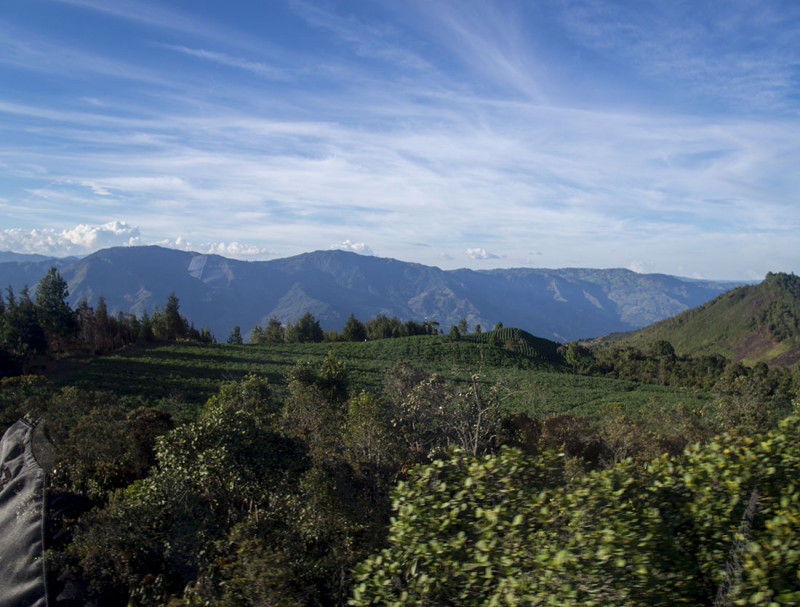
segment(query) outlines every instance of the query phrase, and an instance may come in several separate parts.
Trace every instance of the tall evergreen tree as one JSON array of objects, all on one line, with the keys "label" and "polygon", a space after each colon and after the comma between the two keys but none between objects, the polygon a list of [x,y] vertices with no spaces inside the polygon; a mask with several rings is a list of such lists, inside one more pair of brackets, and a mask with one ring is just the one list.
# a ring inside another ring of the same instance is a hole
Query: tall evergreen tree
[{"label": "tall evergreen tree", "polygon": [[322,342],[324,337],[324,333],[319,323],[310,312],[306,312],[296,323],[288,327],[286,337],[287,341],[303,343],[314,342]]},{"label": "tall evergreen tree", "polygon": [[285,330],[280,321],[276,317],[271,317],[268,322],[264,332],[264,343],[283,343],[285,336]]},{"label": "tall evergreen tree", "polygon": [[264,329],[260,323],[252,328],[248,342],[248,343],[253,344],[260,344],[265,342],[265,336]]},{"label": "tall evergreen tree", "polygon": [[235,325],[231,331],[227,341],[228,344],[239,345],[243,344],[243,338],[241,334],[241,330],[239,325]]},{"label": "tall evergreen tree", "polygon": [[152,321],[146,311],[144,311],[141,318],[139,325],[139,333],[136,339],[141,339],[148,342],[152,341],[154,338]]},{"label": "tall evergreen tree", "polygon": [[174,291],[168,297],[166,305],[163,312],[166,334],[166,338],[171,341],[180,338],[186,337],[188,330],[187,321],[179,314],[179,301]]},{"label": "tall evergreen tree", "polygon": [[366,326],[351,313],[344,325],[342,331],[342,338],[346,341],[365,341],[367,337]]},{"label": "tall evergreen tree", "polygon": [[29,296],[27,285],[22,290],[17,298],[9,286],[5,309],[2,340],[5,344],[7,350],[22,362],[31,353],[44,351],[46,347],[46,342],[44,334],[38,322],[35,307]]},{"label": "tall evergreen tree", "polygon": [[43,278],[38,283],[35,296],[35,311],[38,322],[51,344],[74,335],[78,329],[76,315],[71,308],[67,300],[69,293],[68,285],[55,267],[51,267]]}]

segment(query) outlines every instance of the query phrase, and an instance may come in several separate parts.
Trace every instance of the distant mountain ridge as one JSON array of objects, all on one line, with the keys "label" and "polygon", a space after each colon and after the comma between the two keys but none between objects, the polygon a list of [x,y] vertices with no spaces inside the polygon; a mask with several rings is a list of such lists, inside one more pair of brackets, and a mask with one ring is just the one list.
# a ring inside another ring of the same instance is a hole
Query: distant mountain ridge
[{"label": "distant mountain ridge", "polygon": [[699,306],[631,333],[607,336],[597,342],[625,346],[643,347],[657,341],[669,341],[679,355],[718,353],[730,358],[747,363],[764,362],[780,366],[789,366],[800,361],[800,277],[793,274],[769,273],[763,282],[755,285],[745,285],[726,292]]},{"label": "distant mountain ridge", "polygon": [[[0,251],[0,263],[7,262],[36,262],[55,259],[55,257],[38,254],[25,254],[8,251]],[[71,260],[77,260],[77,257],[72,257]]]},{"label": "distant mountain ridge", "polygon": [[250,262],[153,246],[107,248],[80,259],[30,259],[0,262],[0,285],[10,284],[17,291],[27,284],[32,290],[51,265],[55,265],[69,284],[71,305],[75,306],[85,296],[92,306],[102,294],[110,310],[141,314],[162,306],[173,290],[180,300],[181,312],[199,328],[207,327],[222,341],[236,324],[246,336],[252,327],[274,316],[284,322],[293,321],[309,310],[324,328],[340,329],[351,312],[363,322],[380,314],[415,320],[436,320],[446,329],[464,317],[471,328],[480,323],[486,330],[499,321],[537,336],[562,342],[635,329],[699,305],[741,283],[694,280],[659,274],[638,274],[628,270],[550,269],[444,270],[429,266],[335,250],[319,251],[277,260]]}]

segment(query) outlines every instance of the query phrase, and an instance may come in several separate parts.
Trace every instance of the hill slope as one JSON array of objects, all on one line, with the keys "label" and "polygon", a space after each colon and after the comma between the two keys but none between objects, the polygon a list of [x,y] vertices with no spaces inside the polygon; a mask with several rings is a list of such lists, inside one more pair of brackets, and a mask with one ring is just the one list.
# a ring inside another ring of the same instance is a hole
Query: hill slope
[{"label": "hill slope", "polygon": [[558,342],[634,329],[698,305],[739,283],[689,280],[665,275],[643,275],[622,269],[600,270],[575,269],[557,270],[523,268],[485,271],[462,270],[444,271],[439,268],[339,251],[318,251],[289,258],[260,262],[247,262],[152,246],[104,249],[80,260],[27,260],[0,263],[0,285],[10,284],[16,291],[27,283],[32,289],[51,265],[57,266],[69,284],[72,306],[85,296],[93,306],[98,296],[103,295],[110,310],[141,314],[163,304],[173,290],[181,301],[181,312],[199,328],[209,327],[218,339],[225,339],[233,326],[238,324],[246,336],[254,325],[275,316],[282,321],[293,321],[309,310],[325,328],[340,329],[351,312],[364,321],[380,313],[405,319],[438,321],[445,330],[465,317],[471,328],[480,323],[486,330],[499,321]]},{"label": "hill slope", "polygon": [[793,274],[770,273],[762,283],[737,288],[722,294],[705,304],[629,334],[612,336],[602,341],[641,347],[658,340],[670,341],[678,354],[717,353],[749,363],[762,361],[776,365],[787,366],[800,361],[800,277]]}]

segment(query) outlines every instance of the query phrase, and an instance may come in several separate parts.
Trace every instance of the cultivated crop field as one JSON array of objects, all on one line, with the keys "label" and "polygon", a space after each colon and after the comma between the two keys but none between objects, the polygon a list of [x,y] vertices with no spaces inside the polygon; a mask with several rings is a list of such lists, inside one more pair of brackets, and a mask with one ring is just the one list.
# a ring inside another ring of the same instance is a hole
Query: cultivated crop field
[{"label": "cultivated crop field", "polygon": [[[535,418],[561,412],[592,416],[610,407],[635,419],[644,419],[653,407],[683,405],[689,408],[699,407],[711,400],[710,396],[688,389],[577,375],[548,352],[546,356],[526,348],[527,353],[511,351],[504,347],[468,340],[453,341],[441,336],[416,336],[365,342],[302,343],[267,345],[241,345],[182,343],[149,348],[131,348],[93,360],[77,371],[59,378],[58,383],[91,390],[106,390],[133,399],[178,401],[197,409],[219,389],[221,383],[253,374],[267,378],[278,396],[285,394],[287,372],[297,363],[316,364],[330,352],[347,366],[351,391],[380,393],[385,373],[398,361],[403,360],[429,371],[465,382],[473,373],[480,373],[482,383],[500,386],[509,396],[503,401],[506,412],[524,412]],[[180,417],[192,417],[190,411]]]}]

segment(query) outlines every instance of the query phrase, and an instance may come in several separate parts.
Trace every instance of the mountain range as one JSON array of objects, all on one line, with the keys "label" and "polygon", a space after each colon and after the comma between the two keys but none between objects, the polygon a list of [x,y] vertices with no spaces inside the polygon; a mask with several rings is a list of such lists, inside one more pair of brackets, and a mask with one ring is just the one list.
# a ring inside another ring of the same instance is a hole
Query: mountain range
[{"label": "mountain range", "polygon": [[153,246],[106,248],[80,259],[0,253],[0,285],[8,285],[18,292],[27,284],[32,291],[51,266],[57,267],[69,286],[72,307],[85,297],[92,306],[102,294],[110,311],[141,315],[163,305],[172,291],[179,297],[181,312],[198,328],[208,327],[217,338],[224,340],[235,324],[246,337],[252,327],[273,317],[290,323],[310,311],[325,329],[340,329],[351,312],[363,322],[380,314],[407,320],[435,320],[445,330],[463,318],[471,328],[480,323],[485,330],[498,322],[518,327],[535,335],[562,342],[637,329],[702,304],[743,282],[698,280],[660,274],[640,274],[624,269],[547,269],[525,268],[485,270],[451,270],[336,250],[318,251],[270,261],[244,261]]}]

